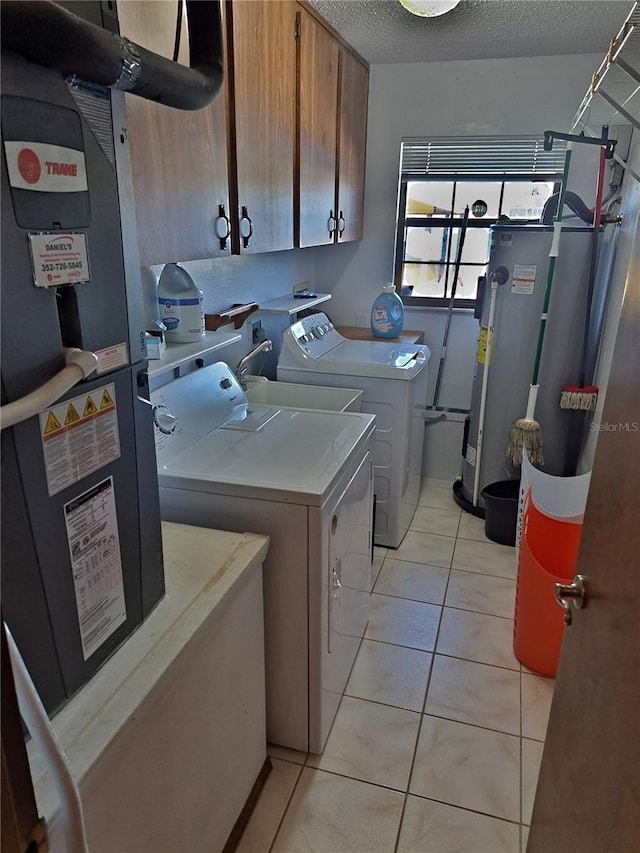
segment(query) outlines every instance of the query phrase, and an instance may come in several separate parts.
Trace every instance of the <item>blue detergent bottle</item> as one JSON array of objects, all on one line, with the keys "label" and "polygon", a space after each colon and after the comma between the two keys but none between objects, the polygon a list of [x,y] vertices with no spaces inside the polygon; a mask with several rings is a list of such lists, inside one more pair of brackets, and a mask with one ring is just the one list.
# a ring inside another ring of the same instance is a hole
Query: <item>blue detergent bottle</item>
[{"label": "blue detergent bottle", "polygon": [[402,331],[404,316],[404,307],[401,299],[396,292],[394,283],[385,284],[382,291],[374,300],[371,311],[371,331],[374,336],[382,338],[397,338]]}]

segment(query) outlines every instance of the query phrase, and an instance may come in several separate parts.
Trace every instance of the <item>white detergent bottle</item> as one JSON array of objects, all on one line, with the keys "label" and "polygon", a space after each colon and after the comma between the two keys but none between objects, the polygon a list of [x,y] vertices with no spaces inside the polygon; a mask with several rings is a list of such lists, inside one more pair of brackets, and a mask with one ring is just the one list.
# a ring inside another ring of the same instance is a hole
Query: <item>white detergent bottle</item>
[{"label": "white detergent bottle", "polygon": [[195,285],[189,274],[176,264],[166,264],[163,269],[158,284],[158,302],[159,318],[166,327],[165,337],[168,343],[188,343],[200,341],[205,335],[203,293]]},{"label": "white detergent bottle", "polygon": [[371,313],[371,331],[374,336],[382,338],[397,338],[402,331],[404,316],[404,307],[401,299],[396,292],[394,283],[389,283],[384,286],[382,291],[373,302]]}]

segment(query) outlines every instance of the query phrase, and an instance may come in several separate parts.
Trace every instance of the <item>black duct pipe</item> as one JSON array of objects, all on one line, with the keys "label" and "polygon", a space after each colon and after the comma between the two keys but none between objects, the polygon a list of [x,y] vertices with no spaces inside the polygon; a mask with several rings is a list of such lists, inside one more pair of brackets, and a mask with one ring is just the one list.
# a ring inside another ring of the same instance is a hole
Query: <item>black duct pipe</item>
[{"label": "black duct pipe", "polygon": [[[593,225],[593,213],[576,193],[566,190],[564,202],[576,216],[589,225]],[[545,203],[539,220],[542,225],[553,225],[555,220],[560,196],[559,192],[551,195]]]},{"label": "black duct pipe", "polygon": [[190,68],[174,62],[133,43],[127,39],[96,26],[48,0],[3,0],[0,4],[2,48],[16,52],[32,62],[60,71],[64,76],[75,75],[89,82],[117,88],[178,109],[193,110],[202,108],[212,101],[218,92],[223,81],[223,48],[220,0],[187,0],[186,5],[189,26]]}]

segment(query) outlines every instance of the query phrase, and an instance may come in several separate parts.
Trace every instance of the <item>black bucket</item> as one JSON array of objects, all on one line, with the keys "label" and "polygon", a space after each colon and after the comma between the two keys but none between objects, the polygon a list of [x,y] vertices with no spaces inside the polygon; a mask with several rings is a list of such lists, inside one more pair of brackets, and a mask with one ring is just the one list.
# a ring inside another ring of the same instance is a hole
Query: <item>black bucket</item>
[{"label": "black bucket", "polygon": [[490,484],[483,489],[481,494],[485,504],[485,535],[492,541],[509,546],[515,546],[520,480],[505,480]]}]

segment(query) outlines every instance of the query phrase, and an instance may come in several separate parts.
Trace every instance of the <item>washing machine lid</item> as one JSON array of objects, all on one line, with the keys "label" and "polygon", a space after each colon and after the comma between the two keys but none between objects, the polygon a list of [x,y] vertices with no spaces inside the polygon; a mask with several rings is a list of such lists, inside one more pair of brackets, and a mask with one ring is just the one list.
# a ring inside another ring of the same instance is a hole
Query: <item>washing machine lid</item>
[{"label": "washing machine lid", "polygon": [[324,367],[328,365],[352,365],[355,375],[379,375],[382,369],[389,369],[404,373],[411,372],[416,373],[426,365],[428,348],[422,346],[388,342],[374,342],[346,340],[333,349],[318,358],[318,362]]},{"label": "washing machine lid", "polygon": [[428,364],[430,352],[427,346],[405,344],[399,341],[356,341],[345,338],[339,334],[325,314],[318,313],[297,322],[283,333],[283,343],[277,370],[305,370],[344,375],[404,380],[411,379]]},{"label": "washing machine lid", "polygon": [[[215,428],[194,443],[158,465],[159,486],[220,494],[321,506],[333,486],[342,474],[349,459],[355,457],[374,432],[374,416],[364,414],[305,411],[284,408],[278,410],[258,428],[249,430],[221,427]],[[264,407],[249,405],[249,414],[256,410],[259,415]]]}]

